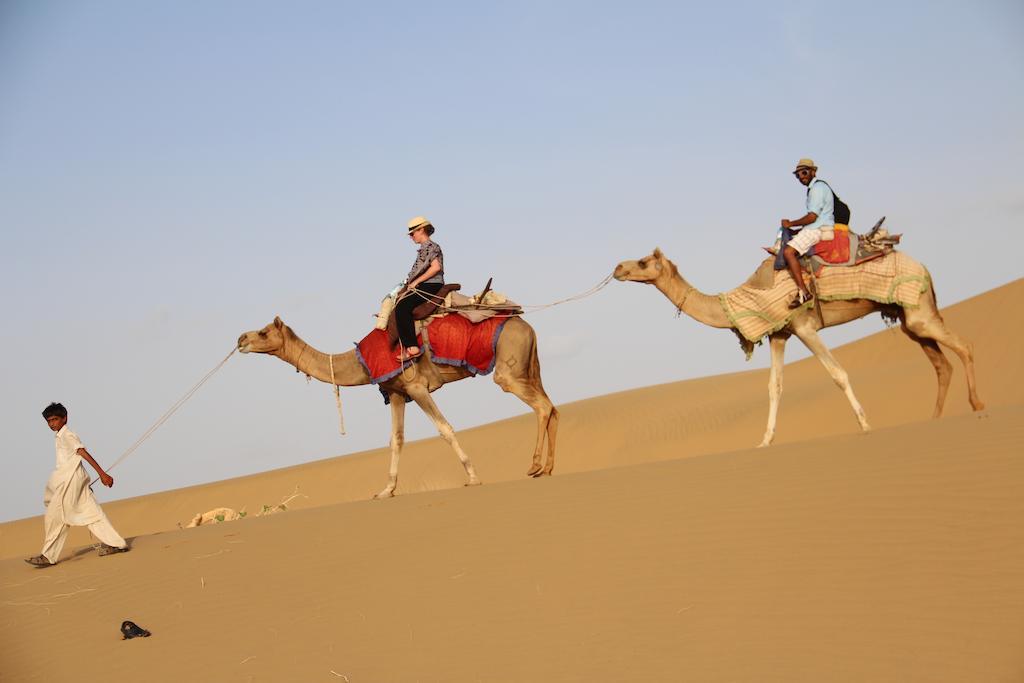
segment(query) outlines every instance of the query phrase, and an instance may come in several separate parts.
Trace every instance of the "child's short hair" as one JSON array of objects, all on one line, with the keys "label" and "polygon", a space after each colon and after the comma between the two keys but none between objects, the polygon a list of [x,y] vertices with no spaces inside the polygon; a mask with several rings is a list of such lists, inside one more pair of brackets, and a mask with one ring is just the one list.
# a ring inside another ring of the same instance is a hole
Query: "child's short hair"
[{"label": "child's short hair", "polygon": [[53,402],[46,407],[42,412],[43,418],[48,419],[55,416],[63,418],[67,418],[68,412],[66,408],[61,403]]}]

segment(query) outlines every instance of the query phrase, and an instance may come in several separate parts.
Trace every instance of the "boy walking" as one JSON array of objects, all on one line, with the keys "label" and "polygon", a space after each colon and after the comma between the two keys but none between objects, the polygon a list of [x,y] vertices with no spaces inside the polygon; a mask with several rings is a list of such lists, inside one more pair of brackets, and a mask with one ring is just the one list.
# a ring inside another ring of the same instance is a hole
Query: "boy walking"
[{"label": "boy walking", "polygon": [[68,412],[61,403],[51,403],[42,414],[56,438],[56,466],[47,483],[44,495],[44,526],[45,538],[41,554],[24,560],[35,567],[47,567],[56,564],[66,540],[69,526],[86,526],[101,543],[99,554],[104,555],[128,551],[127,544],[112,526],[96,500],[89,486],[89,476],[82,463],[83,459],[96,470],[104,486],[113,486],[113,478],[102,469],[85,448],[77,435],[67,427]]}]

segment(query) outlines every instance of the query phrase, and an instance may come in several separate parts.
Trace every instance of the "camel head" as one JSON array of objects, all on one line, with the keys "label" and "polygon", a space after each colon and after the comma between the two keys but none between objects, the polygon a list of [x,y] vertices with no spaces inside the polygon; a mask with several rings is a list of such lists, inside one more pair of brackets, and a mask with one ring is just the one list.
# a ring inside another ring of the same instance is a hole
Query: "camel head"
[{"label": "camel head", "polygon": [[238,338],[238,350],[242,353],[263,353],[276,355],[284,348],[286,337],[294,336],[290,329],[279,317],[275,317],[274,321],[258,331],[245,332]]},{"label": "camel head", "polygon": [[651,254],[638,260],[629,260],[619,263],[613,274],[615,279],[621,281],[631,281],[652,284],[664,273],[671,272],[672,267],[671,263],[663,254],[659,248],[655,248]]}]

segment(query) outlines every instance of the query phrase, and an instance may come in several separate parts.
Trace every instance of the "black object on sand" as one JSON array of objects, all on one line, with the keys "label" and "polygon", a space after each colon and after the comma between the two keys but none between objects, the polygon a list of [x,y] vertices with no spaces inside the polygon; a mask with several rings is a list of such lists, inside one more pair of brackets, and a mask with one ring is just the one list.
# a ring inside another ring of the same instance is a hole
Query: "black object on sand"
[{"label": "black object on sand", "polygon": [[148,637],[151,635],[150,631],[143,629],[131,621],[124,621],[121,626],[122,639],[129,639],[139,637]]}]

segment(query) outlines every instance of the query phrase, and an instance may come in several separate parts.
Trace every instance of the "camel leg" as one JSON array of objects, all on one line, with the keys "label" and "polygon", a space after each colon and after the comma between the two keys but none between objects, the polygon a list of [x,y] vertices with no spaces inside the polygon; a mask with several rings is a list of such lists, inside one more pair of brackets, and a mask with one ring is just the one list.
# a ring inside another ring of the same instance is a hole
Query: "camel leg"
[{"label": "camel leg", "polygon": [[768,421],[764,437],[759,447],[767,447],[773,442],[775,434],[778,409],[783,387],[783,374],[785,345],[788,337],[784,335],[772,335],[770,341],[771,363],[768,388],[769,392],[769,406]]},{"label": "camel leg", "polygon": [[390,443],[391,455],[388,484],[382,491],[375,495],[375,499],[383,499],[393,496],[397,485],[399,460],[404,441],[404,434],[405,398],[398,394],[389,394],[392,419],[392,427]]},{"label": "camel leg", "polygon": [[802,316],[794,320],[793,331],[807,347],[819,360],[837,385],[842,389],[848,400],[863,431],[869,431],[870,427],[863,410],[850,385],[847,372],[841,367],[819,336],[815,327],[816,321],[807,316]]},{"label": "camel leg", "polygon": [[468,479],[467,486],[479,485],[481,483],[468,456],[461,447],[457,439],[453,428],[443,415],[426,389],[421,387],[409,387],[409,394],[417,404],[434,423],[440,435],[453,449],[465,469]]},{"label": "camel leg", "polygon": [[941,416],[949,387],[952,371],[952,367],[935,340],[922,338],[913,333],[907,326],[904,320],[901,328],[908,337],[919,344],[933,366],[937,376],[938,390],[936,402],[932,418],[937,418]]},{"label": "camel leg", "polygon": [[964,367],[967,380],[970,404],[975,411],[983,410],[985,406],[978,396],[976,386],[974,367],[973,352],[972,346],[947,328],[938,312],[933,300],[915,309],[905,309],[905,326],[918,337],[925,339],[932,339],[955,352],[959,357]]},{"label": "camel leg", "polygon": [[[522,377],[512,377],[506,374],[496,373],[494,380],[504,391],[512,393],[533,409],[537,419],[537,431],[535,448],[531,466],[526,476],[538,477],[552,474],[554,463],[555,440],[557,432],[559,413],[539,383]],[[547,458],[543,465],[541,461],[546,434],[548,443]]]}]

